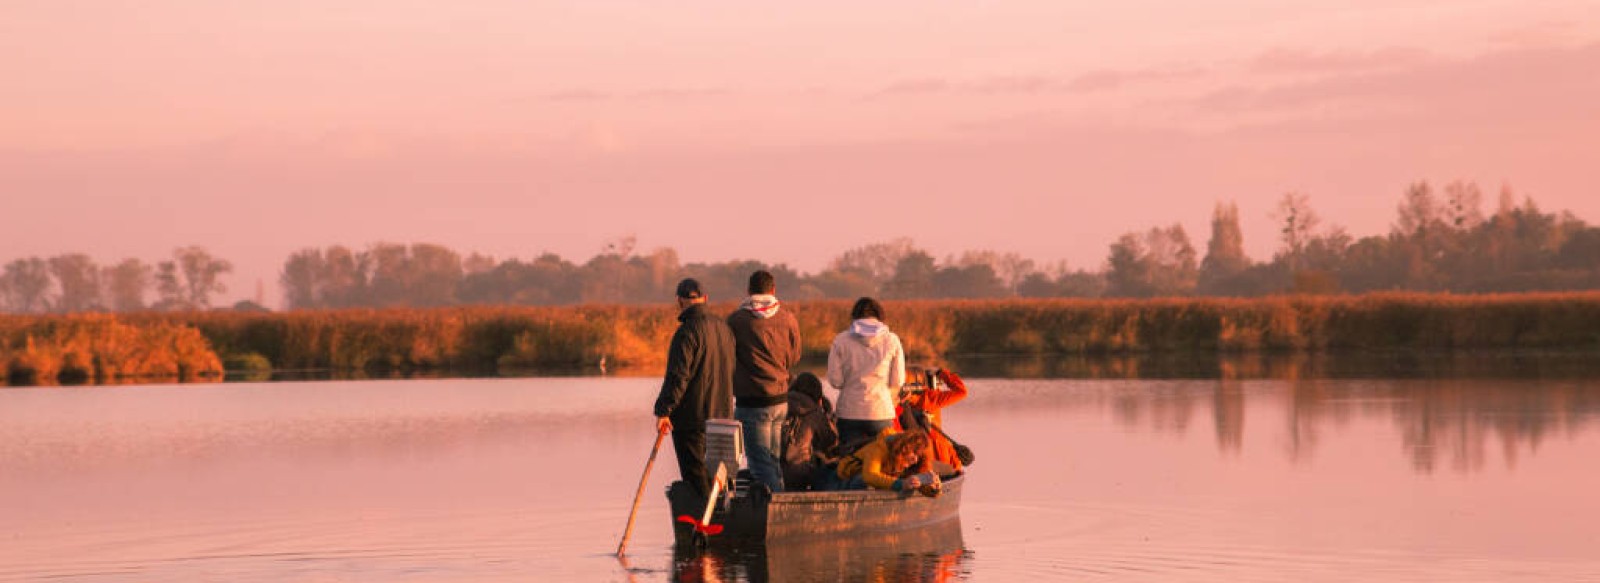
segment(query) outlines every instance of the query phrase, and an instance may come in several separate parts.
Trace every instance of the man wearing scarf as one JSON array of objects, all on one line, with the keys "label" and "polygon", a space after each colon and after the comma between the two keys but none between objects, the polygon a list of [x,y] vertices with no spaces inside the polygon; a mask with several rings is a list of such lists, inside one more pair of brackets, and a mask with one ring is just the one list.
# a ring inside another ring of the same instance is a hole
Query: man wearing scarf
[{"label": "man wearing scarf", "polygon": [[780,303],[775,296],[775,278],[765,270],[750,275],[748,290],[751,295],[727,318],[735,340],[735,357],[733,383],[735,402],[734,418],[741,423],[752,476],[774,492],[783,490],[778,456],[782,446],[782,424],[787,413],[787,393],[791,370],[798,362],[802,351],[798,322],[793,313],[780,309]]}]

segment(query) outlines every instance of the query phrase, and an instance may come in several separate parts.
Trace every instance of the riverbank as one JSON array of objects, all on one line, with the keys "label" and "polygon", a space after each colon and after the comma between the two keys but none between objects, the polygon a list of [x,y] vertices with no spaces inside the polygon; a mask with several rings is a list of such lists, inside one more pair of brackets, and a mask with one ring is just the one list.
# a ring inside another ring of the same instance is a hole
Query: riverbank
[{"label": "riverbank", "polygon": [[[676,322],[676,309],[660,306],[480,307],[368,310],[313,310],[276,313],[203,312],[0,317],[0,364],[13,384],[94,382],[173,377],[206,379],[229,371],[309,370],[373,372],[446,371],[456,374],[505,374],[523,370],[633,370],[659,368]],[[886,322],[900,335],[912,360],[934,362],[957,356],[1146,355],[1517,350],[1600,351],[1600,292],[1480,295],[1388,294],[1227,299],[922,301],[886,302]],[[849,301],[784,303],[799,317],[807,360],[825,360],[832,338],[848,324]],[[726,313],[736,306],[722,303],[712,308]]]}]

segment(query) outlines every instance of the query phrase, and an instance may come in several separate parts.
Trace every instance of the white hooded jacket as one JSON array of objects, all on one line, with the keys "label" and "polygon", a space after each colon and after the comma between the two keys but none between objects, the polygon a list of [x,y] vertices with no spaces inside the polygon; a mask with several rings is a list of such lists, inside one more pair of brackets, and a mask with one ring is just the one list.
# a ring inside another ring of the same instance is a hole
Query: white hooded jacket
[{"label": "white hooded jacket", "polygon": [[894,406],[896,397],[905,379],[905,360],[903,347],[899,339],[884,323],[872,318],[856,319],[849,329],[837,335],[832,344],[828,360],[827,380],[832,387],[840,391],[835,410],[839,419],[862,420],[892,420],[895,416]]}]

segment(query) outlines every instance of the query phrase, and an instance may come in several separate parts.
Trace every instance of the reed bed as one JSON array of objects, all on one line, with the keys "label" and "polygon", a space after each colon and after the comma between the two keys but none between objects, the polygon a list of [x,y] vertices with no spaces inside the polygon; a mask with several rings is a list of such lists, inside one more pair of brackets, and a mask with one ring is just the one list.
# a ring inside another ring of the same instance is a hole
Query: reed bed
[{"label": "reed bed", "polygon": [[[110,380],[151,375],[212,375],[221,371],[223,361],[277,369],[396,371],[441,370],[488,374],[530,370],[659,369],[677,322],[673,305],[647,306],[461,307],[418,309],[307,310],[278,313],[207,312],[0,318],[0,360],[12,381]],[[887,302],[885,320],[900,336],[911,359],[925,361],[960,355],[1113,355],[1179,353],[1208,354],[1491,349],[1571,349],[1600,351],[1600,292],[1479,295],[1395,293],[1352,296],[1291,296],[1248,299],[1174,298],[1146,300],[1000,300]],[[850,301],[785,302],[800,322],[806,359],[813,362],[825,359],[834,336],[848,326]],[[710,309],[726,314],[736,306],[719,303]]]},{"label": "reed bed", "polygon": [[0,316],[0,367],[10,384],[107,383],[131,382],[155,379],[208,380],[220,378],[224,370],[221,361],[198,329],[175,322],[153,322],[143,325],[133,325],[106,314],[76,314],[61,316]]}]

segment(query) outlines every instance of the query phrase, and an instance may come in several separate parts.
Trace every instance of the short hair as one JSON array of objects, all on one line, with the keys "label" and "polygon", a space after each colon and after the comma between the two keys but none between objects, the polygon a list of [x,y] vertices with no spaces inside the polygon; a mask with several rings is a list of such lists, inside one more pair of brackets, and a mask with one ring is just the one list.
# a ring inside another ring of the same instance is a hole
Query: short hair
[{"label": "short hair", "polygon": [[748,293],[753,295],[758,294],[772,294],[775,290],[775,279],[773,275],[767,271],[763,270],[758,270],[751,274],[748,284]]},{"label": "short hair", "polygon": [[692,278],[686,278],[679,282],[676,288],[676,293],[677,297],[685,299],[696,299],[704,296],[700,283],[696,280]]},{"label": "short hair", "polygon": [[862,297],[856,301],[851,311],[851,319],[855,319],[872,318],[880,321],[884,321],[882,305],[874,299],[869,297]]}]

